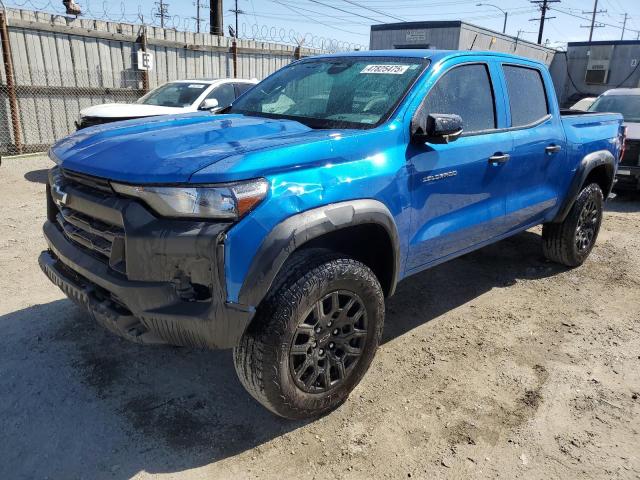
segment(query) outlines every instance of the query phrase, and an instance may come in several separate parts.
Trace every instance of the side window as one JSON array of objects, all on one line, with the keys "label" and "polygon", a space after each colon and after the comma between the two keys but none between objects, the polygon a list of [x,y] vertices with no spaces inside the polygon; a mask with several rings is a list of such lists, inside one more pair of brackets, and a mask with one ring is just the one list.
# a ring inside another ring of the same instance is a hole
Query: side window
[{"label": "side window", "polygon": [[503,65],[503,69],[507,86],[511,115],[511,126],[514,127],[524,126],[540,120],[549,113],[546,94],[541,74],[537,69],[517,66]]},{"label": "side window", "polygon": [[429,92],[422,107],[427,114],[433,113],[446,114],[458,114],[462,119],[465,133],[496,129],[495,109],[494,98],[488,68],[483,64],[469,64],[456,67],[448,71],[432,88]]},{"label": "side window", "polygon": [[228,106],[234,101],[235,97],[235,92],[234,87],[232,83],[227,83],[219,86],[213,89],[211,93],[208,94],[206,98],[210,99],[214,98],[218,100],[218,106],[223,108]]},{"label": "side window", "polygon": [[237,82],[236,87],[237,96],[241,95],[254,86],[254,84],[242,83],[238,83]]}]

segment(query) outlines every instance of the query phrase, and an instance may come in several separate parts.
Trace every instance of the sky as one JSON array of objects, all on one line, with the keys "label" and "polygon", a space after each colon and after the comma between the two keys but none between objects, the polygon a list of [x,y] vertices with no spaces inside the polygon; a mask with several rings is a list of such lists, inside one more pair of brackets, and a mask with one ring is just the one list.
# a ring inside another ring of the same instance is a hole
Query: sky
[{"label": "sky", "polygon": [[[282,37],[289,43],[291,37],[310,39],[312,35],[317,42],[324,38],[351,44],[368,46],[370,25],[403,21],[449,20],[461,20],[501,32],[505,15],[500,10],[508,12],[506,33],[536,42],[540,13],[539,7],[526,0],[446,0],[238,0],[240,36],[277,41]],[[562,0],[552,4],[548,16],[555,17],[545,23],[543,41],[548,41],[550,46],[561,47],[568,41],[588,41],[589,29],[580,26],[590,24],[591,13],[582,13],[593,10],[593,0]],[[594,29],[593,40],[621,39],[624,14],[628,17],[624,39],[636,39],[640,30],[640,0],[598,0],[597,23],[604,26]],[[149,21],[160,22],[152,15],[159,10],[155,0],[76,0],[88,16],[133,22],[140,12]],[[179,29],[195,30],[196,0],[167,0],[168,24]],[[6,5],[32,9],[58,11],[62,8],[60,0],[5,0]],[[223,0],[225,31],[235,23],[234,12],[235,0]],[[208,0],[198,0],[207,7],[201,8],[201,15],[204,19],[201,29],[208,29]]]}]

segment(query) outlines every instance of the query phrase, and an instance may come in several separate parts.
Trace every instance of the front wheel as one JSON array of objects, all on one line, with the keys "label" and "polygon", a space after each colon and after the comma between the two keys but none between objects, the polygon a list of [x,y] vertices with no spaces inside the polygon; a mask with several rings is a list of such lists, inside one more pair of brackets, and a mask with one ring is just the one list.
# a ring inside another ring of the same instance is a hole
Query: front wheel
[{"label": "front wheel", "polygon": [[286,276],[277,281],[274,289],[259,308],[256,317],[234,351],[234,363],[241,383],[254,398],[271,411],[286,418],[299,419],[322,415],[342,404],[367,371],[376,352],[381,336],[384,318],[384,300],[382,290],[376,276],[367,266],[356,260],[322,250],[299,251],[283,268]]},{"label": "front wheel", "polygon": [[575,201],[569,213],[563,222],[544,224],[542,233],[543,241],[543,252],[548,259],[571,267],[579,266],[585,261],[595,244],[599,231],[603,214],[603,194],[599,185],[592,183],[582,189]]}]

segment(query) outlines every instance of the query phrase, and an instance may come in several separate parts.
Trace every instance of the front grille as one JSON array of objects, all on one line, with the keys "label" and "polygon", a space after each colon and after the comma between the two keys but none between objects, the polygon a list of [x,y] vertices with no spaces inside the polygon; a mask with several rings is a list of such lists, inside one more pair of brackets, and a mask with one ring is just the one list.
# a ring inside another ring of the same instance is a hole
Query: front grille
[{"label": "front grille", "polygon": [[113,191],[108,181],[104,179],[90,176],[71,171],[66,169],[62,169],[62,173],[63,177],[69,181],[70,183],[79,184],[90,189],[98,190],[112,194]]},{"label": "front grille", "polygon": [[640,141],[634,140],[627,140],[625,146],[625,150],[622,162],[619,164],[626,166],[640,166]]},{"label": "front grille", "polygon": [[[61,202],[57,205],[51,200],[51,205],[48,209],[48,218],[57,224],[66,237],[85,252],[106,263],[114,270],[121,273],[126,274],[125,249],[125,232],[122,226],[112,224],[86,213],[91,211],[83,208],[81,212]],[[107,180],[85,175],[67,170],[55,169],[51,176],[53,183],[64,191],[72,192],[78,191],[95,198],[97,202],[103,204],[104,200],[110,198],[116,198],[116,194],[111,189]],[[52,189],[48,189],[49,195]]]},{"label": "front grille", "polygon": [[124,251],[124,229],[100,221],[66,207],[61,207],[56,217],[57,222],[66,236],[72,241],[109,264],[115,270],[125,274]]}]

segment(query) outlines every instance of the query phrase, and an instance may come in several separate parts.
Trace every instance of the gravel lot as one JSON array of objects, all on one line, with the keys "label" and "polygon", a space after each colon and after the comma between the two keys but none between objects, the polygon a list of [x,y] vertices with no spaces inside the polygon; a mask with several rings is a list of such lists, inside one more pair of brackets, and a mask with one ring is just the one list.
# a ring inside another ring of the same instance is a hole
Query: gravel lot
[{"label": "gravel lot", "polygon": [[571,271],[543,261],[538,228],[417,275],[401,284],[395,297],[389,300],[384,341],[369,373],[344,406],[319,421],[294,423],[274,417],[251,399],[236,380],[229,351],[208,352],[168,347],[145,347],[125,342],[90,322],[39,270],[36,258],[44,246],[40,228],[45,216],[44,183],[49,162],[43,157],[4,159],[0,171],[0,335],[0,479],[254,478],[494,478],[640,478],[640,200],[631,198],[610,200],[597,246],[585,266]]}]

